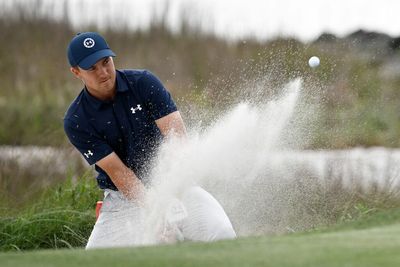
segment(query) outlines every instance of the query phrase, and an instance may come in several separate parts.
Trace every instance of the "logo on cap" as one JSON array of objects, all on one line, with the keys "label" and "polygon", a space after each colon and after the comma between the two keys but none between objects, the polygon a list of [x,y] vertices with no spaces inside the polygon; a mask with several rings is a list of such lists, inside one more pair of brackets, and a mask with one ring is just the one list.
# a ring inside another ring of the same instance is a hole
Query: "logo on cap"
[{"label": "logo on cap", "polygon": [[83,45],[87,48],[91,48],[95,45],[95,41],[91,38],[87,38],[83,41]]}]

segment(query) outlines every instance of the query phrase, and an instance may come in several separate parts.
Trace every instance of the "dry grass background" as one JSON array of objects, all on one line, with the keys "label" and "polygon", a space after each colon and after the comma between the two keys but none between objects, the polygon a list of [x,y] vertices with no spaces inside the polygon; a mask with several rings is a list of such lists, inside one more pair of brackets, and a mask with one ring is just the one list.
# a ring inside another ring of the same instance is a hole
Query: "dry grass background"
[{"label": "dry grass background", "polygon": [[[303,77],[305,92],[321,105],[318,126],[313,128],[312,139],[307,148],[346,148],[356,146],[377,146],[396,147],[400,146],[399,96],[400,76],[395,72],[400,64],[400,54],[396,39],[385,40],[386,36],[363,33],[357,33],[341,39],[324,36],[312,43],[305,44],[293,39],[279,39],[261,42],[252,39],[230,42],[197,31],[183,24],[179,33],[172,34],[160,20],[147,31],[114,30],[108,29],[100,30],[117,54],[116,63],[117,68],[146,68],[158,75],[173,94],[189,124],[196,119],[192,111],[202,110],[202,119],[210,121],[221,111],[244,97],[252,96],[253,85],[262,84],[264,90],[261,95],[267,97],[274,94],[282,84],[296,77]],[[70,148],[62,129],[63,113],[82,86],[69,72],[66,57],[66,46],[77,31],[91,30],[98,31],[96,25],[74,30],[68,23],[68,13],[63,20],[57,21],[42,17],[33,9],[17,7],[14,14],[2,15],[0,19],[0,33],[3,40],[0,44],[0,145],[21,146],[31,145]],[[94,216],[90,211],[98,197],[98,190],[92,181],[70,175],[70,180],[62,184],[69,172],[37,174],[30,169],[24,170],[11,162],[1,161],[0,184],[6,204],[0,221],[1,249],[23,249],[80,246],[84,244]],[[309,180],[274,188],[286,192],[291,188],[292,198],[285,199],[283,205],[293,208],[292,213],[282,214],[273,221],[269,221],[271,227],[279,227],[280,231],[305,230],[365,216],[374,211],[400,206],[397,192],[372,191],[364,192],[361,188],[345,189],[338,178],[331,180],[328,185],[322,186],[306,173],[300,173]],[[37,185],[50,188],[49,180],[57,181],[58,186],[56,190],[51,189],[34,208],[27,208],[18,215],[8,215],[10,207],[18,206],[18,194],[22,202],[39,198],[42,192],[31,190]],[[312,70],[307,66],[307,59],[313,55],[318,55],[323,62],[319,68]],[[299,220],[303,222],[298,229],[288,227]],[[85,170],[77,168],[71,172],[79,176]],[[268,214],[260,213],[260,220],[268,219]],[[23,182],[14,183],[17,176]],[[54,214],[63,220],[54,219]],[[261,227],[260,232],[267,231]]]}]

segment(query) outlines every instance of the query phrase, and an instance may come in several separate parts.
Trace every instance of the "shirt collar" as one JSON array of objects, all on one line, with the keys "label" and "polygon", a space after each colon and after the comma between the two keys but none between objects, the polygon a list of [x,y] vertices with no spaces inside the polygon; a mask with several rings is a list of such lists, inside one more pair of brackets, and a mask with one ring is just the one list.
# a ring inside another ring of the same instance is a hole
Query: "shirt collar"
[{"label": "shirt collar", "polygon": [[108,103],[105,101],[103,101],[96,98],[90,94],[85,86],[83,90],[83,93],[86,99],[93,108],[98,109],[100,108],[103,103]]},{"label": "shirt collar", "polygon": [[126,81],[124,80],[123,75],[121,71],[117,70],[116,73],[116,80],[117,92],[125,92],[129,90],[129,87]]},{"label": "shirt collar", "polygon": [[[108,104],[114,102],[112,101],[103,101],[98,99],[94,97],[90,94],[85,86],[83,91],[85,96],[88,101],[95,109],[99,109],[103,104]],[[129,87],[127,83],[123,78],[121,72],[118,70],[116,70],[116,89],[117,93],[121,92],[125,92],[129,90]]]}]

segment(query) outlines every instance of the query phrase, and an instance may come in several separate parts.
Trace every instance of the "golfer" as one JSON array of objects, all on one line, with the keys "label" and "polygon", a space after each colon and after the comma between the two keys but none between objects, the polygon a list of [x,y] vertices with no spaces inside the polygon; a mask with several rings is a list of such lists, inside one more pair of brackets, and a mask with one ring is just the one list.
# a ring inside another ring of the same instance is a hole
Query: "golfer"
[{"label": "golfer", "polygon": [[[103,207],[85,248],[143,245],[143,232],[146,228],[143,207],[146,194],[146,179],[163,138],[172,135],[185,138],[186,132],[182,118],[170,94],[156,76],[146,70],[116,70],[113,59],[116,56],[102,36],[94,32],[85,32],[75,36],[68,45],[67,52],[70,69],[74,76],[83,82],[84,87],[68,109],[64,118],[64,129],[71,143],[80,152],[90,165],[95,164],[95,169],[98,173],[97,180],[98,185],[104,192]],[[179,239],[198,241],[211,241],[236,237],[232,224],[221,206],[210,194],[200,187],[191,187],[183,194],[174,208],[185,215],[175,222],[174,229],[180,233],[173,236]],[[159,232],[161,236],[157,243],[165,242],[165,229],[154,229],[154,232]]]}]

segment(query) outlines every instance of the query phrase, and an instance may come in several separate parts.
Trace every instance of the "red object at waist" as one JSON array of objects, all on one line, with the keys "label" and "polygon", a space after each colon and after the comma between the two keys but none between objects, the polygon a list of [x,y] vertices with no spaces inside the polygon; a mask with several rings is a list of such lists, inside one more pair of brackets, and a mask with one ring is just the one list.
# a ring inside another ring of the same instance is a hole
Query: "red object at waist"
[{"label": "red object at waist", "polygon": [[96,211],[96,220],[97,220],[100,214],[101,206],[102,208],[103,201],[97,201],[96,206],[95,213]]}]

